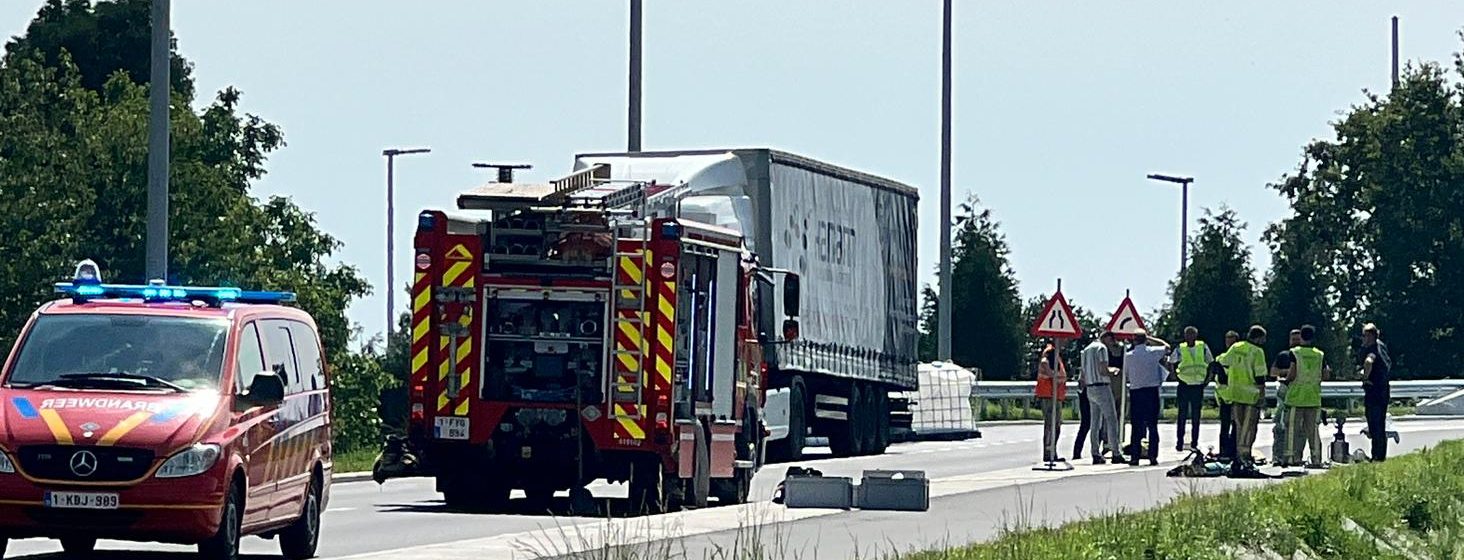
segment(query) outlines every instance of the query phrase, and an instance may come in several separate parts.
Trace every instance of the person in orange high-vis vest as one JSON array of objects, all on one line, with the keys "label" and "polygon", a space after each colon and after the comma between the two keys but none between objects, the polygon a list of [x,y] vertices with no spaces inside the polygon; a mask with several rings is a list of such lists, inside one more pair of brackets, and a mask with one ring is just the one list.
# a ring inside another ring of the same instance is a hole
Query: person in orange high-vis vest
[{"label": "person in orange high-vis vest", "polygon": [[1067,461],[1057,454],[1057,443],[1060,436],[1062,419],[1060,414],[1061,404],[1066,398],[1067,371],[1064,364],[1059,361],[1054,346],[1049,342],[1041,352],[1037,370],[1037,378],[1035,397],[1039,400],[1044,418],[1044,462]]}]

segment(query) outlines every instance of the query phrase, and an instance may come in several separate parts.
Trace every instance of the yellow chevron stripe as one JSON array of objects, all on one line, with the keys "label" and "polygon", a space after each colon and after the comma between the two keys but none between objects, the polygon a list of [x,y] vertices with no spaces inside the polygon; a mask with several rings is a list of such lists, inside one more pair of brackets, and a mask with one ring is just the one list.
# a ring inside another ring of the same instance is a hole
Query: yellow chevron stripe
[{"label": "yellow chevron stripe", "polygon": [[459,341],[456,357],[456,361],[460,364],[466,360],[471,352],[472,348],[471,338],[464,338]]},{"label": "yellow chevron stripe", "polygon": [[659,296],[658,307],[658,311],[669,320],[674,316],[675,310],[673,305],[670,300],[664,293]]},{"label": "yellow chevron stripe", "polygon": [[423,347],[413,358],[411,367],[411,371],[415,373],[421,371],[426,365],[428,358],[428,349]]},{"label": "yellow chevron stripe", "polygon": [[617,357],[627,372],[640,372],[640,363],[634,359],[634,357],[621,353],[617,353]]},{"label": "yellow chevron stripe", "polygon": [[633,284],[641,285],[644,280],[644,271],[642,267],[638,267],[636,261],[636,257],[630,257],[621,257],[619,264],[621,270],[627,274]]},{"label": "yellow chevron stripe", "polygon": [[428,335],[430,327],[430,318],[424,317],[413,327],[412,340],[414,344],[422,340]]},{"label": "yellow chevron stripe", "polygon": [[72,445],[74,442],[69,429],[67,428],[57,412],[52,409],[43,409],[38,412],[47,426],[58,444],[67,445]]},{"label": "yellow chevron stripe", "polygon": [[642,337],[642,333],[637,330],[634,325],[627,321],[622,320],[618,320],[617,324],[619,331],[629,339],[628,345],[632,348],[643,346]]},{"label": "yellow chevron stripe", "polygon": [[152,413],[145,411],[139,411],[126,418],[103,435],[98,441],[98,445],[105,446],[109,446],[114,444],[123,437],[152,416]]},{"label": "yellow chevron stripe", "polygon": [[669,352],[674,348],[672,336],[670,332],[662,325],[657,325],[657,337],[659,344]]},{"label": "yellow chevron stripe", "polygon": [[475,284],[475,276],[471,275],[466,279],[465,279],[463,283],[463,287],[472,288]]},{"label": "yellow chevron stripe", "polygon": [[455,416],[467,416],[469,413],[469,404],[472,399],[470,398],[465,398],[458,406],[454,411]]},{"label": "yellow chevron stripe", "polygon": [[[413,311],[419,311],[425,308],[430,301],[430,288],[425,287],[414,294],[413,305]],[[420,284],[425,275],[424,273],[416,273],[414,279],[414,285]]]},{"label": "yellow chevron stripe", "polygon": [[446,409],[450,402],[447,395],[446,389],[444,389],[439,396],[437,407],[439,411]]},{"label": "yellow chevron stripe", "polygon": [[472,263],[469,261],[459,261],[451,265],[444,274],[441,285],[446,286],[455,286],[458,279],[469,267]]},{"label": "yellow chevron stripe", "polygon": [[[645,433],[635,420],[627,418],[620,418],[618,421],[629,438],[639,440],[645,439]],[[621,414],[630,414],[621,404],[616,406],[621,409]]]}]

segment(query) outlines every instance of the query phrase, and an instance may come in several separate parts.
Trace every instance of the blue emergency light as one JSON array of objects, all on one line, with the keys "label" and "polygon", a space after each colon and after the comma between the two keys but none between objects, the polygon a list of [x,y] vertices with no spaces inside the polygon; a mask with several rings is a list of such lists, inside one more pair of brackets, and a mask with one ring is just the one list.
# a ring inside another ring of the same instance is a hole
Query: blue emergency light
[{"label": "blue emergency light", "polygon": [[225,303],[273,304],[294,302],[297,298],[293,292],[266,291],[252,291],[234,287],[167,286],[162,280],[154,280],[145,285],[106,284],[101,282],[99,268],[93,261],[87,260],[79,264],[73,281],[56,283],[55,291],[69,296],[78,303],[93,299],[138,299],[148,302],[184,302],[199,301],[216,306]]}]

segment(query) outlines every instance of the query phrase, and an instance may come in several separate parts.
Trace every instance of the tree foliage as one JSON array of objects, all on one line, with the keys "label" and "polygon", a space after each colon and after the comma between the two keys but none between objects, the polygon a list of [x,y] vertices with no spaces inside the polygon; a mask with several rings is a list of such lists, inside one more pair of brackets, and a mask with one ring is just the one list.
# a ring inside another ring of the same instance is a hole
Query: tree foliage
[{"label": "tree foliage", "polygon": [[1180,340],[1184,327],[1193,326],[1199,330],[1200,336],[1211,348],[1224,349],[1223,335],[1229,330],[1241,332],[1254,323],[1255,295],[1254,271],[1249,248],[1241,238],[1245,227],[1234,210],[1222,207],[1218,213],[1207,210],[1199,221],[1199,230],[1190,242],[1190,261],[1184,272],[1171,286],[1172,304],[1160,314],[1151,334],[1173,341]]},{"label": "tree foliage", "polygon": [[[1305,148],[1299,168],[1273,185],[1291,204],[1292,214],[1271,232],[1278,259],[1310,270],[1291,271],[1294,282],[1319,286],[1321,294],[1302,294],[1303,299],[1319,297],[1330,310],[1331,323],[1355,333],[1362,322],[1377,322],[1389,343],[1400,375],[1451,375],[1464,358],[1464,284],[1457,280],[1464,276],[1464,171],[1464,85],[1435,63],[1410,66],[1400,81],[1387,95],[1369,94],[1365,102],[1350,109],[1334,125],[1335,138],[1313,142]],[[1464,77],[1464,55],[1455,55],[1456,78]]]},{"label": "tree foliage", "polygon": [[[987,379],[1010,379],[1022,369],[1021,345],[1025,335],[1021,314],[1022,309],[1015,276],[1008,259],[1010,249],[989,209],[981,208],[978,200],[973,197],[959,206],[960,213],[954,225],[952,256],[952,361],[968,368],[981,368]],[[925,361],[935,358],[937,324],[935,291],[928,286],[923,291],[921,356]]]},{"label": "tree foliage", "polygon": [[[0,265],[0,336],[8,343],[37,305],[51,297],[50,284],[67,276],[80,258],[96,259],[109,281],[144,282],[146,211],[148,93],[146,89],[148,8],[147,0],[90,3],[84,0],[52,0],[44,6],[26,34],[7,44],[0,66],[0,203],[0,250],[9,257]],[[264,175],[267,155],[285,145],[280,128],[240,109],[240,92],[226,88],[208,105],[195,112],[187,62],[175,53],[172,64],[183,69],[172,93],[172,164],[170,182],[170,282],[297,291],[298,305],[316,319],[336,384],[390,384],[363,364],[374,356],[354,356],[350,350],[356,329],[344,315],[351,302],[371,291],[355,267],[330,262],[341,241],[318,229],[313,215],[282,196],[259,200],[250,194],[251,183]],[[336,406],[344,414],[358,407],[350,393],[337,395]]]}]

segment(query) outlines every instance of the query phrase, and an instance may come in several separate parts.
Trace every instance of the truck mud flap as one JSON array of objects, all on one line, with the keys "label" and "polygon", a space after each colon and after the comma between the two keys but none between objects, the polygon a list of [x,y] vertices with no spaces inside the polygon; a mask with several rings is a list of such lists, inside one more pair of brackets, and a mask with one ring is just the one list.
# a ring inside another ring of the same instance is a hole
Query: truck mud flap
[{"label": "truck mud flap", "polygon": [[737,455],[736,442],[736,434],[738,427],[736,421],[717,421],[711,426],[710,457],[711,462],[710,474],[711,478],[730,478],[735,476]]}]

